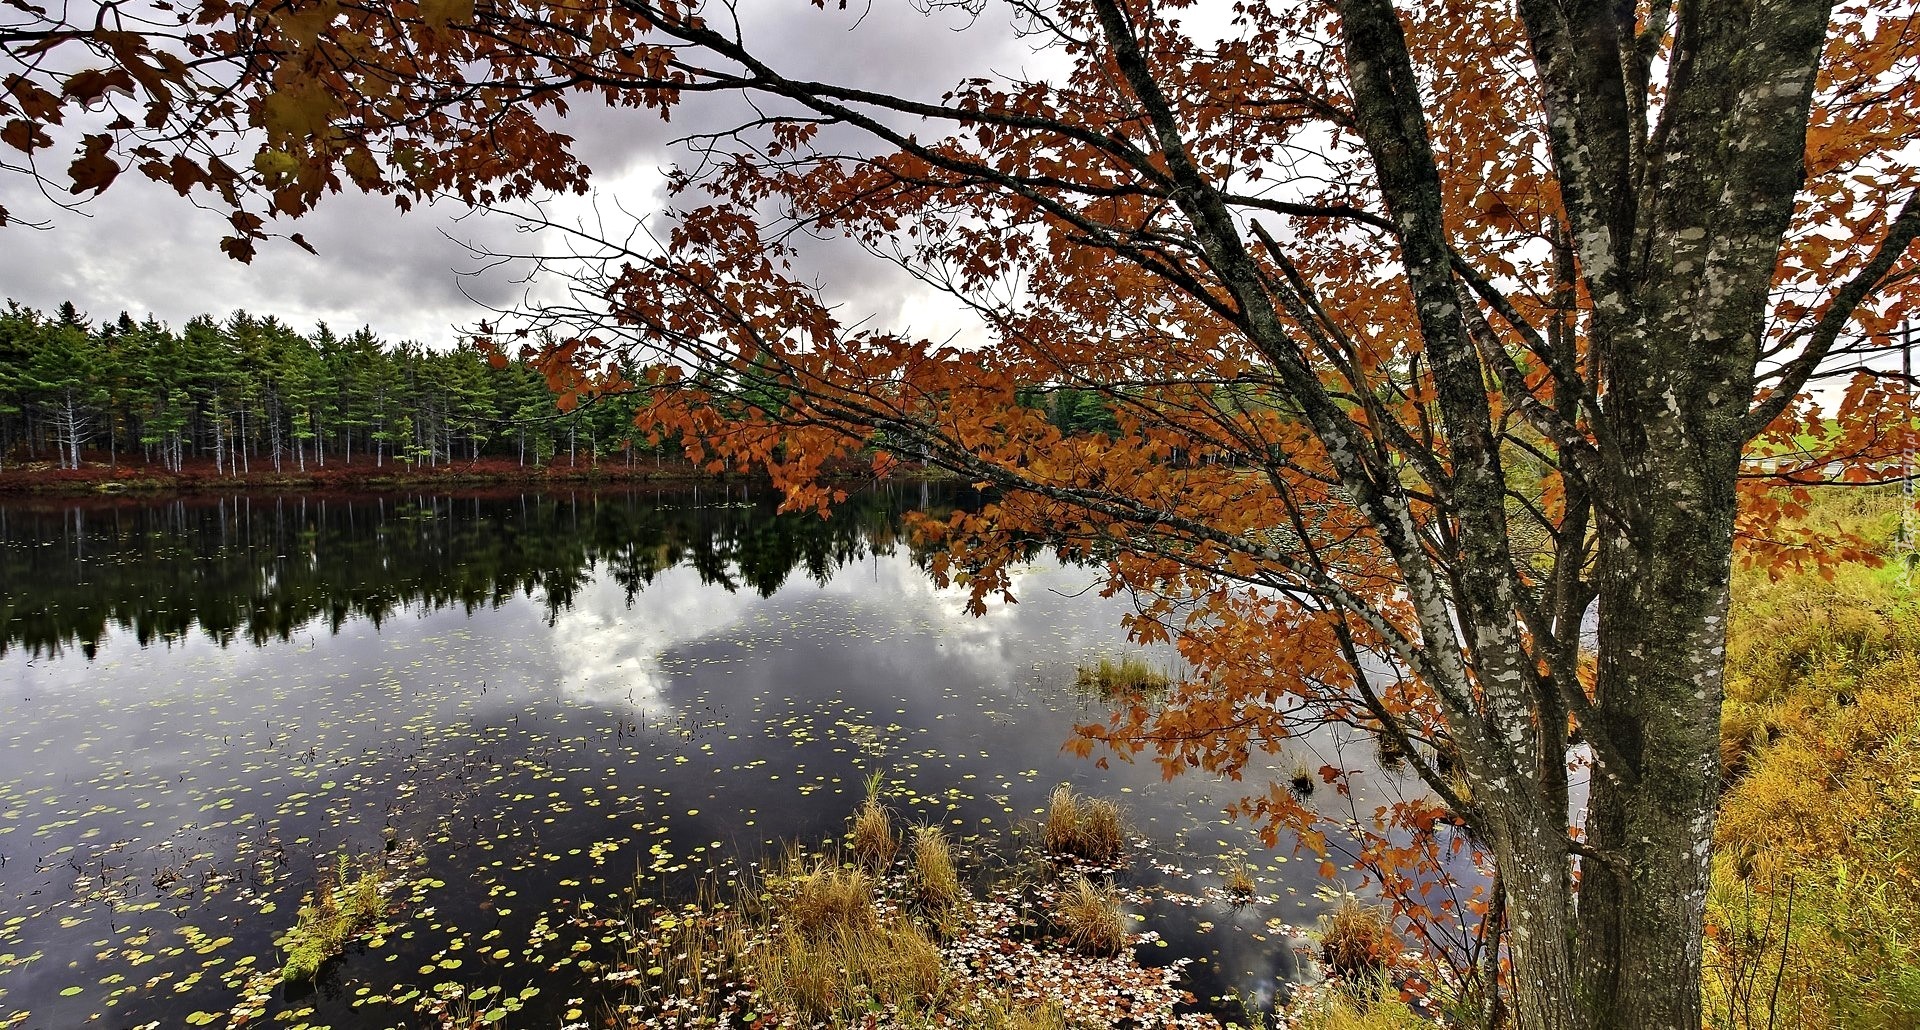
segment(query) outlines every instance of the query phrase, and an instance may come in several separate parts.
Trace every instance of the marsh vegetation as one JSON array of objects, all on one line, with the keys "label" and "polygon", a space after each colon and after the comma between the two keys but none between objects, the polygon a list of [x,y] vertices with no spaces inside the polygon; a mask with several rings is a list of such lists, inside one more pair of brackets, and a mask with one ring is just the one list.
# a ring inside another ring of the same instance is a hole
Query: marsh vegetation
[{"label": "marsh vegetation", "polygon": [[333,870],[323,876],[305,903],[299,908],[294,926],[276,942],[286,956],[280,975],[285,982],[312,980],[324,963],[339,956],[352,941],[371,936],[388,910],[395,883],[384,862],[377,858],[363,858],[357,862],[342,854]]},{"label": "marsh vegetation", "polygon": [[[812,1026],[950,1027],[965,1030],[1117,1025],[1218,1025],[1205,1016],[1178,1017],[1175,1007],[1191,998],[1180,985],[1180,962],[1154,969],[1136,960],[1133,946],[1155,936],[1137,930],[1122,888],[1107,875],[1091,878],[1043,850],[979,860],[967,871],[939,826],[920,825],[897,860],[876,871],[852,855],[790,847],[765,870],[727,891],[709,890],[702,904],[636,914],[631,959],[608,977],[629,987],[620,1018],[638,1026],[717,1026],[746,1021],[765,1027]],[[976,855],[997,854],[1003,841],[980,839],[973,846]],[[871,794],[860,811],[883,803]]]}]

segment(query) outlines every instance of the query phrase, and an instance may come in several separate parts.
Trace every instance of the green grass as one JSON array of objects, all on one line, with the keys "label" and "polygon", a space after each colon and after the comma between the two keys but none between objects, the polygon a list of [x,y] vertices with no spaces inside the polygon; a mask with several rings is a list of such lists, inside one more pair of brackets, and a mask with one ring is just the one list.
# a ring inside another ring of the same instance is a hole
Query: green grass
[{"label": "green grass", "polygon": [[388,873],[379,859],[364,860],[357,866],[343,854],[335,871],[323,877],[310,899],[299,909],[294,927],[276,942],[287,955],[280,976],[285,983],[311,980],[326,962],[342,953],[351,941],[369,934],[387,912]]}]

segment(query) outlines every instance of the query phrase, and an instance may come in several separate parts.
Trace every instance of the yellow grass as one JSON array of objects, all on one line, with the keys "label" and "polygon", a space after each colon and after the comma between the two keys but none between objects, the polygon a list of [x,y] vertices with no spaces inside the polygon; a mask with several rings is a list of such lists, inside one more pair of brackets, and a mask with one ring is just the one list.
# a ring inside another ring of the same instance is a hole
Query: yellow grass
[{"label": "yellow grass", "polygon": [[1286,1025],[1295,1030],[1425,1030],[1436,1025],[1413,1011],[1390,985],[1380,981],[1368,981],[1354,986],[1360,990],[1331,987],[1314,992],[1310,997],[1288,1008]]},{"label": "yellow grass", "polygon": [[887,809],[870,796],[856,812],[850,839],[850,850],[856,862],[864,868],[873,871],[883,870],[889,865],[898,846]]},{"label": "yellow grass", "polygon": [[1242,860],[1235,859],[1228,863],[1223,879],[1223,887],[1229,897],[1238,902],[1250,901],[1256,893],[1257,885],[1247,864]]},{"label": "yellow grass", "polygon": [[1384,909],[1348,900],[1343,902],[1330,914],[1321,918],[1320,936],[1323,962],[1337,975],[1352,980],[1376,975],[1400,953],[1401,944],[1393,929],[1391,915]]},{"label": "yellow grass", "polygon": [[1114,955],[1125,949],[1129,943],[1127,917],[1114,888],[1097,886],[1084,875],[1077,877],[1058,903],[1055,916],[1070,944],[1079,950],[1095,955]]},{"label": "yellow grass", "polygon": [[861,870],[843,868],[818,858],[811,862],[791,856],[778,874],[769,879],[770,910],[783,928],[808,939],[821,938],[842,929],[865,930],[876,924],[875,884],[871,876]]},{"label": "yellow grass", "polygon": [[1094,691],[1105,697],[1149,695],[1164,691],[1170,686],[1170,678],[1164,671],[1154,668],[1138,657],[1128,656],[1117,662],[1103,656],[1098,662],[1080,665],[1076,672],[1076,685],[1084,689]]},{"label": "yellow grass", "polygon": [[847,1020],[876,1003],[885,1006],[918,1007],[935,999],[942,984],[942,957],[936,944],[912,922],[903,919],[877,920],[851,921],[810,936],[788,928],[775,934],[749,956],[763,998],[817,1020]]},{"label": "yellow grass", "polygon": [[1070,856],[1101,864],[1111,863],[1123,855],[1127,844],[1125,830],[1118,807],[1113,802],[1102,799],[1085,799],[1075,794],[1070,787],[1063,785],[1054,790],[1050,798],[1042,838],[1045,849],[1052,854]]},{"label": "yellow grass", "polygon": [[912,849],[914,886],[917,898],[926,910],[937,913],[954,907],[964,898],[965,891],[959,879],[949,844],[938,826],[920,826],[914,830]]}]

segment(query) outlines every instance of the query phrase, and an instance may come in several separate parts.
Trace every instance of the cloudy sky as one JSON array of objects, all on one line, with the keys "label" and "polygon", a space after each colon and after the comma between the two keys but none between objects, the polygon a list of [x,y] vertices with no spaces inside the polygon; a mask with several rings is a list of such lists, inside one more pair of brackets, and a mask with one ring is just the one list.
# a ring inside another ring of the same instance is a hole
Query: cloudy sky
[{"label": "cloudy sky", "polygon": [[[227,226],[220,214],[192,206],[166,188],[129,172],[104,195],[74,212],[54,206],[21,176],[0,176],[0,202],[17,220],[50,222],[46,230],[17,224],[0,230],[0,294],[44,310],[70,299],[95,318],[109,318],[124,310],[180,325],[197,313],[224,315],[238,308],[279,317],[303,328],[323,319],[339,330],[367,324],[383,337],[442,345],[455,338],[454,328],[486,316],[484,304],[511,305],[530,289],[506,268],[481,275],[466,244],[525,251],[528,243],[512,219],[441,202],[401,216],[390,199],[349,193],[330,198],[300,222],[275,225],[283,232],[301,231],[320,253],[316,257],[283,242],[266,245],[250,266],[230,261],[216,247]],[[787,73],[933,97],[969,75],[1033,76],[1055,58],[1018,39],[1003,8],[991,6],[976,19],[949,8],[924,14],[913,0],[872,0],[871,7],[821,11],[806,0],[752,0],[741,8],[747,42]],[[670,126],[648,113],[578,107],[565,125],[594,174],[597,196],[558,198],[545,208],[563,224],[601,211],[651,212],[662,205],[661,172],[680,156],[671,140],[688,131],[732,125],[739,101],[705,97],[677,111]],[[971,320],[896,271],[843,246],[818,248],[811,271],[852,314],[872,314],[885,326],[941,337],[965,329]]]}]

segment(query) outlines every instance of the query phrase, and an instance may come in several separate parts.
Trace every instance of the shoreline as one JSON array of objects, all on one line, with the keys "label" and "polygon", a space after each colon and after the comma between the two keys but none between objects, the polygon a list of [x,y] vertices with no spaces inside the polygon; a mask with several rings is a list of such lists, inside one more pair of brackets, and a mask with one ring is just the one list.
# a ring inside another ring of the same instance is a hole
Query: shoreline
[{"label": "shoreline", "polygon": [[[88,461],[79,469],[59,469],[51,462],[11,463],[0,471],[0,499],[23,497],[155,496],[172,494],[271,493],[329,491],[374,491],[428,487],[466,488],[496,486],[557,487],[745,483],[766,482],[765,474],[712,473],[682,460],[660,465],[522,466],[495,458],[424,468],[351,464],[295,471],[256,471],[227,475],[192,463],[179,473],[163,469]],[[852,465],[828,474],[833,479],[874,479],[870,468]],[[898,468],[888,479],[907,481],[946,478],[910,468]]]}]

